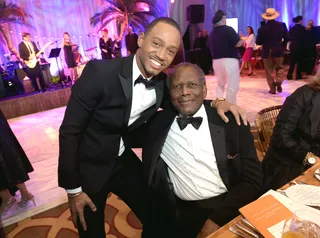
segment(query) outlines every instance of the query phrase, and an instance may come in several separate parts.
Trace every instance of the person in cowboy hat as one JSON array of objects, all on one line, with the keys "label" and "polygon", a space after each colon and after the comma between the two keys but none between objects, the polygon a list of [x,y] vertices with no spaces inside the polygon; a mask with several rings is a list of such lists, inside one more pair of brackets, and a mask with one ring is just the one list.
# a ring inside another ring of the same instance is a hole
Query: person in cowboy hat
[{"label": "person in cowboy hat", "polygon": [[[276,21],[275,20],[280,14],[273,8],[268,8],[265,13],[260,16],[268,22],[261,27],[258,31],[256,42],[257,45],[262,45],[262,56],[268,84],[270,89],[268,93],[276,94],[276,91],[282,92],[282,88],[281,86],[284,79],[285,75],[284,69],[282,65],[285,46],[288,40],[288,31],[285,23]],[[273,76],[273,72],[274,68],[276,71],[275,77]]]}]

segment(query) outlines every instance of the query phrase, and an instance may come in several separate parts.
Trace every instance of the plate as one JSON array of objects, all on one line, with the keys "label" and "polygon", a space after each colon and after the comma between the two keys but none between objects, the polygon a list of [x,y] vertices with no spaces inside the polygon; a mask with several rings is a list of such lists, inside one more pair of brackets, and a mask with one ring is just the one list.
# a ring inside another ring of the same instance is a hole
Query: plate
[{"label": "plate", "polygon": [[[315,174],[314,174],[317,179],[320,180],[320,175],[318,175],[320,174],[320,173],[320,168],[319,168],[315,171],[315,173]],[[316,173],[318,172],[319,174],[317,174]]]}]

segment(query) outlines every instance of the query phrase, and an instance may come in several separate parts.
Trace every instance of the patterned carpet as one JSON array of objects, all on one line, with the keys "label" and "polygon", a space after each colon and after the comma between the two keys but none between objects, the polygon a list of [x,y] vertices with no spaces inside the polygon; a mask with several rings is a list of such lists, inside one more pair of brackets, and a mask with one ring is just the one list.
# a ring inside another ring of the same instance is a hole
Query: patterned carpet
[{"label": "patterned carpet", "polygon": [[[27,219],[4,228],[0,232],[0,238],[74,238],[78,237],[77,232],[73,225],[70,212],[66,203],[54,208],[46,211]],[[142,226],[139,220],[124,202],[114,194],[110,194],[107,203],[105,210],[105,227],[107,235],[105,236],[108,238],[125,238],[129,237],[136,238],[141,238],[141,230]],[[260,155],[259,147],[255,138],[255,143],[260,161],[262,159]],[[252,127],[251,130],[256,139],[257,131],[255,127]]]},{"label": "patterned carpet", "polygon": [[[73,225],[70,212],[66,203],[57,207],[36,215],[17,223],[4,228],[0,233],[0,238],[6,237],[6,233],[8,238],[74,238],[78,237],[77,232]],[[140,222],[129,208],[123,201],[113,194],[110,193],[105,210],[105,227],[108,238],[123,238],[130,237],[137,238],[141,236],[141,230],[142,226]]]}]

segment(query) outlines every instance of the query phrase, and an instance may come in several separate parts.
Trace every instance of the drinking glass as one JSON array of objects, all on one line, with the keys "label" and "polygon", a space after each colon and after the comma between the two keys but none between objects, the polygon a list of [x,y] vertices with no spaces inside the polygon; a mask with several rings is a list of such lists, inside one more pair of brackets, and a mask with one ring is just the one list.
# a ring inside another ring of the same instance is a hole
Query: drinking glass
[{"label": "drinking glass", "polygon": [[284,225],[282,234],[282,238],[320,238],[320,217],[317,213],[307,210],[299,210],[294,213],[292,218],[286,220]]}]

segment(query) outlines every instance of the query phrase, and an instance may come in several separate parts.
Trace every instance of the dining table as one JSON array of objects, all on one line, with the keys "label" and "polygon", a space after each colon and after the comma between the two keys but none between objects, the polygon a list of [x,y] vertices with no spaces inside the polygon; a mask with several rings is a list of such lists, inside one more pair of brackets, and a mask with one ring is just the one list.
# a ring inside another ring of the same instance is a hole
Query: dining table
[{"label": "dining table", "polygon": [[[315,175],[316,170],[320,171],[320,170],[318,170],[320,167],[320,160],[318,160],[317,163],[310,168],[304,172],[299,176],[282,187],[281,186],[280,190],[283,190],[295,184],[307,184],[311,185],[320,186],[320,180],[317,179]],[[240,215],[239,215],[228,223],[223,226],[208,236],[206,237],[209,238],[238,238],[241,236],[238,236],[230,231],[229,228],[233,226],[244,217]]]}]

